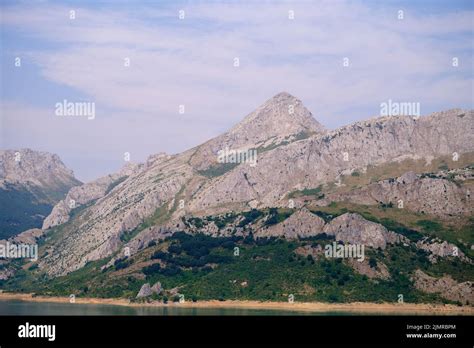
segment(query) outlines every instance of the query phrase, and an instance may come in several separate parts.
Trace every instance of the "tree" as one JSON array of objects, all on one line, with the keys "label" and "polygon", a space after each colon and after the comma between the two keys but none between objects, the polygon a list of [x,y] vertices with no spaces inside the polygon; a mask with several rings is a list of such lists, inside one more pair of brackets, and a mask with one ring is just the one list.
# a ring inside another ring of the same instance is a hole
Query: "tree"
[{"label": "tree", "polygon": [[371,257],[370,259],[369,257],[369,265],[371,268],[375,268],[377,267],[377,263],[376,259]]},{"label": "tree", "polygon": [[175,244],[171,244],[168,248],[168,252],[170,253],[179,254],[181,253],[182,249],[179,245]]}]

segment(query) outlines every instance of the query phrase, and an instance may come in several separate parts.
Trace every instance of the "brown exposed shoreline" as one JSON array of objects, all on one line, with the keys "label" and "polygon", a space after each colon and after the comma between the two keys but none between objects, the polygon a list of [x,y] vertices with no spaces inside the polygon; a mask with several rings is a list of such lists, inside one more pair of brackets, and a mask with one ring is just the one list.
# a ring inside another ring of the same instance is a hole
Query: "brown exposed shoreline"
[{"label": "brown exposed shoreline", "polygon": [[[107,299],[97,298],[75,298],[75,304],[93,304],[114,305],[136,307],[169,307],[196,308],[205,308],[209,309],[213,308],[279,310],[310,312],[318,313],[331,312],[344,312],[366,314],[379,314],[386,315],[395,314],[418,315],[474,315],[474,307],[470,306],[440,305],[442,304],[419,304],[407,303],[403,304],[393,303],[367,303],[363,302],[349,303],[343,303],[299,302],[290,303],[284,302],[237,301],[233,300],[225,301],[216,301],[218,300],[192,302],[188,301],[181,303],[172,303],[164,304],[159,302],[141,303],[132,303],[127,299],[115,299],[111,298]],[[69,303],[69,297],[47,296],[33,296],[33,294],[13,293],[2,292],[0,295],[0,300],[16,300],[36,302]]]}]

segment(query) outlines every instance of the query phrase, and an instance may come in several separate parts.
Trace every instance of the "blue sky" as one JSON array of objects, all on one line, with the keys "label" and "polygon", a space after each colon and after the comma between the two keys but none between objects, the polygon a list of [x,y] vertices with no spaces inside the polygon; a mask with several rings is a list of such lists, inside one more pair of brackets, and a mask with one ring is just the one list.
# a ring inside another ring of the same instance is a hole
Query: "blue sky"
[{"label": "blue sky", "polygon": [[[124,165],[123,152],[130,152],[132,161],[144,161],[148,155],[162,151],[176,153],[197,145],[225,131],[266,100],[282,90],[299,97],[319,122],[331,128],[379,115],[381,103],[388,100],[420,102],[422,114],[458,107],[473,108],[474,1],[336,1],[183,1],[179,2],[147,1],[140,2],[116,1],[6,1],[1,4],[1,89],[0,148],[30,148],[57,153],[82,181],[87,181],[114,171]],[[60,118],[55,115],[55,103],[64,101],[88,101],[96,104],[95,120],[83,118]],[[21,57],[21,67],[15,67],[15,57]],[[241,61],[238,68],[233,66],[235,56]],[[180,9],[185,11],[185,19],[178,19]],[[349,58],[349,67],[342,66],[344,57]],[[459,66],[453,67],[451,60],[458,57]],[[185,114],[178,113],[180,104],[185,105]],[[294,10],[294,20],[288,18],[288,10]],[[124,58],[130,58],[130,67],[124,67]],[[75,10],[75,19],[70,19],[70,10]],[[397,17],[403,10],[403,20]]]}]

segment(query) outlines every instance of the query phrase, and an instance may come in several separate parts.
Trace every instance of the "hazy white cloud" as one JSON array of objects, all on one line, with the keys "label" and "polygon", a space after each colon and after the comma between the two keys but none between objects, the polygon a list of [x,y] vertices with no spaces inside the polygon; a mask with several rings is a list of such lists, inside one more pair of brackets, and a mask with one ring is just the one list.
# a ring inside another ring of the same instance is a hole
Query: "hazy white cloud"
[{"label": "hazy white cloud", "polygon": [[[52,118],[45,123],[36,123],[36,115],[45,111],[24,105],[10,104],[5,109],[8,145],[29,143],[34,149],[47,144],[50,151],[61,153],[59,146],[64,141],[75,139],[63,152],[77,157],[84,147],[94,145],[97,160],[121,151],[126,138],[142,160],[145,155],[164,150],[174,152],[196,145],[229,128],[262,102],[283,89],[302,99],[318,120],[327,126],[334,127],[379,113],[379,104],[388,99],[422,102],[422,113],[452,107],[472,107],[473,43],[472,12],[425,14],[404,9],[404,20],[398,20],[396,8],[372,9],[360,2],[322,1],[318,2],[272,3],[188,3],[162,8],[153,7],[117,10],[76,8],[76,19],[69,20],[69,7],[52,4],[40,6],[16,6],[3,8],[2,26],[34,40],[54,44],[53,48],[31,49],[23,53],[38,66],[41,74],[46,80],[72,88],[96,103],[99,113],[93,125],[79,124],[68,130],[69,125]],[[55,131],[47,140],[35,137],[46,125]],[[26,108],[29,122],[21,124],[13,116]],[[179,104],[185,104],[186,115],[178,115]],[[186,19],[178,20],[178,11],[183,6]],[[452,67],[452,57],[459,57],[460,67]],[[240,58],[240,67],[233,68],[233,57]],[[342,65],[345,56],[351,61],[349,68]],[[294,10],[295,20],[288,19],[288,10]],[[124,60],[130,57],[130,67],[124,67]],[[82,144],[77,137],[88,140]]]}]

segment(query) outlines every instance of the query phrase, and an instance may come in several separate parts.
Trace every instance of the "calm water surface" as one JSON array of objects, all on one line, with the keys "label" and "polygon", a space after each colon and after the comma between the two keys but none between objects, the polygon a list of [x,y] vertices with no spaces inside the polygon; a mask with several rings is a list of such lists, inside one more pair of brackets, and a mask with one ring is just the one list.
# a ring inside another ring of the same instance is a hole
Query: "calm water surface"
[{"label": "calm water surface", "polygon": [[48,303],[46,302],[33,302],[14,300],[0,300],[0,315],[76,315],[80,316],[87,315],[161,315],[165,316],[174,315],[189,315],[193,316],[202,315],[324,315],[352,315],[353,313],[330,312],[318,313],[300,312],[294,311],[246,309],[224,308],[181,308],[173,306],[167,307],[130,307],[113,305],[95,304]]}]

